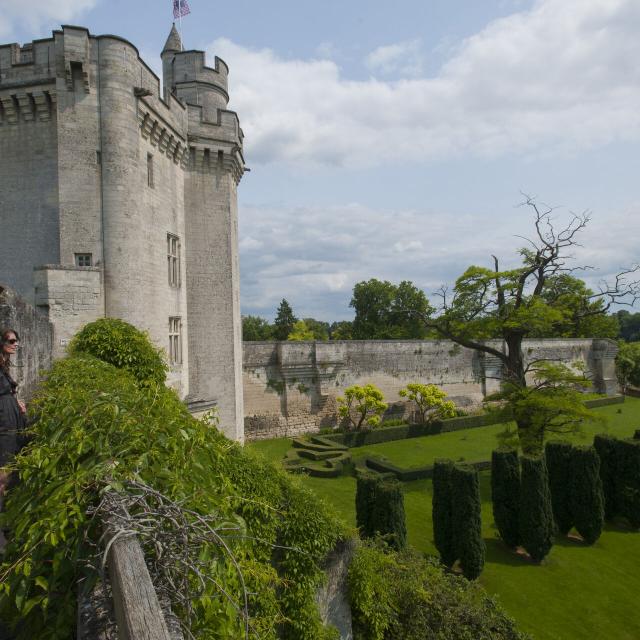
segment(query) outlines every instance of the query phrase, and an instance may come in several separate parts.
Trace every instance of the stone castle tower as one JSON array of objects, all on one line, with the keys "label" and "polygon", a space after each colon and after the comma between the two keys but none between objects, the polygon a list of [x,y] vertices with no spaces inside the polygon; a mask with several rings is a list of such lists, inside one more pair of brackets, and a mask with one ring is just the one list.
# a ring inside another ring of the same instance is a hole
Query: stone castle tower
[{"label": "stone castle tower", "polygon": [[93,36],[84,28],[65,26],[50,37],[22,46],[0,44],[0,280],[46,312],[54,325],[56,355],[61,355],[69,339],[82,325],[100,317],[118,317],[148,331],[155,344],[166,349],[170,363],[169,381],[197,412],[217,404],[223,430],[234,439],[243,439],[242,355],[237,238],[237,186],[243,174],[242,133],[236,113],[228,110],[227,65],[217,57],[213,67],[207,67],[204,51],[185,51],[174,25],[162,53],[163,84],[141,58],[135,46],[116,36]]}]

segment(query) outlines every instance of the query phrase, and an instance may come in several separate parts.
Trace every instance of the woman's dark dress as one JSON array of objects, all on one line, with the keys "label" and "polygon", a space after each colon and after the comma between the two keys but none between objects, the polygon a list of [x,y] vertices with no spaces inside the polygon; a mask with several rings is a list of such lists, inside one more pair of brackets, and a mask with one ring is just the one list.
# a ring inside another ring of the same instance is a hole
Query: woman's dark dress
[{"label": "woman's dark dress", "polygon": [[21,441],[20,435],[24,426],[24,418],[20,411],[16,396],[17,383],[13,380],[9,374],[0,369],[0,467],[5,465],[12,461],[15,454],[19,452]]}]

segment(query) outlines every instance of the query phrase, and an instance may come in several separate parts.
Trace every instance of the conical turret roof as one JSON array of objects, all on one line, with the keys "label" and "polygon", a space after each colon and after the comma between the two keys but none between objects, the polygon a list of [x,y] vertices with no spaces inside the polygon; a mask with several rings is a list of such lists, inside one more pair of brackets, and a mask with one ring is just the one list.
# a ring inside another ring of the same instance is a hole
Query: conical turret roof
[{"label": "conical turret roof", "polygon": [[180,35],[174,23],[172,26],[171,30],[164,47],[162,53],[173,51],[182,51],[182,44]]}]

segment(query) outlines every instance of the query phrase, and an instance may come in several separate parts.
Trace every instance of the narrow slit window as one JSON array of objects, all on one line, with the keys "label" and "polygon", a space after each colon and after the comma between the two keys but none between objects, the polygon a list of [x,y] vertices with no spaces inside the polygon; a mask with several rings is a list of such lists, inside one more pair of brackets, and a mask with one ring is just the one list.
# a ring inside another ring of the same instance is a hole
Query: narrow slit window
[{"label": "narrow slit window", "polygon": [[168,270],[168,280],[170,287],[181,287],[180,255],[180,242],[178,237],[169,233],[167,236],[167,248]]},{"label": "narrow slit window", "polygon": [[182,363],[182,352],[181,317],[169,317],[169,356],[170,364],[174,365]]},{"label": "narrow slit window", "polygon": [[154,170],[153,155],[149,153],[147,156],[147,182],[149,187],[152,188],[154,187]]}]

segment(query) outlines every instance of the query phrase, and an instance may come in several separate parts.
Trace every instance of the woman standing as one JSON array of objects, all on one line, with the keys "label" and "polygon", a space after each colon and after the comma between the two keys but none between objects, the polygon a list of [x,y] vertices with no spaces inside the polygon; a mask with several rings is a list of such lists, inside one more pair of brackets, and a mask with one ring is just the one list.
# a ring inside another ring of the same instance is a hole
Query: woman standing
[{"label": "woman standing", "polygon": [[15,355],[19,346],[20,339],[16,331],[9,329],[0,332],[0,505],[11,475],[3,468],[12,461],[14,456],[20,449],[20,434],[26,423],[26,408],[23,402],[17,399],[17,384],[10,375],[11,356]]}]

